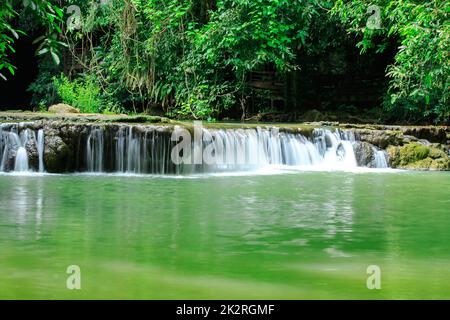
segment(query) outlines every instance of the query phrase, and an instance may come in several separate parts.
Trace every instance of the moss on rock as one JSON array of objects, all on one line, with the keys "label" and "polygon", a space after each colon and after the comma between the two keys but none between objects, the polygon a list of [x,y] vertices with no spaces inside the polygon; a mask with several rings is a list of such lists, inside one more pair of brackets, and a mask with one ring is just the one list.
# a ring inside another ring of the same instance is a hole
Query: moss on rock
[{"label": "moss on rock", "polygon": [[429,157],[433,159],[445,158],[448,155],[445,152],[437,148],[432,147],[431,149],[430,147]]},{"label": "moss on rock", "polygon": [[413,142],[401,147],[400,152],[400,165],[406,166],[407,165],[427,158],[431,150],[427,147],[418,143]]},{"label": "moss on rock", "polygon": [[400,147],[390,146],[387,150],[390,161],[390,165],[394,168],[398,168],[418,170],[450,170],[450,159],[445,152],[435,147],[430,146],[426,146],[416,142],[413,142]]}]

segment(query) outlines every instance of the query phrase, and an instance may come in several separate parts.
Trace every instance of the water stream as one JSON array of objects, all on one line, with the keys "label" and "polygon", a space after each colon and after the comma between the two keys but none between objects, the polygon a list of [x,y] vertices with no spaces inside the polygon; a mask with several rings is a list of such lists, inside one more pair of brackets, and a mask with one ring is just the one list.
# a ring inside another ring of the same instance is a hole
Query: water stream
[{"label": "water stream", "polygon": [[[358,167],[354,145],[358,142],[351,130],[344,131],[335,129],[319,128],[315,129],[307,136],[297,133],[281,131],[275,128],[235,129],[210,129],[202,128],[200,140],[192,139],[181,153],[178,148],[182,140],[178,135],[184,128],[174,127],[171,132],[162,127],[121,125],[108,127],[102,126],[86,126],[86,132],[78,137],[78,146],[74,147],[72,155],[76,161],[76,166],[70,170],[74,172],[154,174],[182,174],[253,171],[270,166],[302,167],[317,170],[346,170]],[[45,172],[45,133],[43,128],[33,129],[25,124],[2,124],[0,128],[0,171],[31,172]],[[373,147],[373,158],[371,168],[388,168],[386,152]],[[182,161],[175,161],[174,156],[181,157]]]}]

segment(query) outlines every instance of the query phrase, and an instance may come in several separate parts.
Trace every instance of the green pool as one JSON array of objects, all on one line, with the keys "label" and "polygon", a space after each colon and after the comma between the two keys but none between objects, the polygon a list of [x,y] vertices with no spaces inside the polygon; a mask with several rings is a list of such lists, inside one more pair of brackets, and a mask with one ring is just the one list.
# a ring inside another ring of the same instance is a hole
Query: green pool
[{"label": "green pool", "polygon": [[[282,174],[266,175],[172,177],[95,175],[0,175],[0,299],[77,299],[90,298],[157,299],[348,299],[392,299],[415,298],[435,299],[450,298],[450,173],[375,172],[365,173],[337,172],[287,172]],[[70,265],[80,266],[81,290],[69,290],[65,284],[69,276],[66,272]],[[367,285],[367,268],[371,265],[380,266],[381,289],[368,290]]]}]

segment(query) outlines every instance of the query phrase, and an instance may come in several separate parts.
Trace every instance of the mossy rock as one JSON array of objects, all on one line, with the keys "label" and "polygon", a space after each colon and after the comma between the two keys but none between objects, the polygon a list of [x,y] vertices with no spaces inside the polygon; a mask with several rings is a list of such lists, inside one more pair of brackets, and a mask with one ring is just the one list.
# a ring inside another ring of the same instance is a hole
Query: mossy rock
[{"label": "mossy rock", "polygon": [[446,171],[450,170],[450,157],[447,156],[446,158],[441,158],[434,160],[434,161],[431,166],[430,169],[435,170],[441,170]]},{"label": "mossy rock", "polygon": [[358,128],[354,130],[355,134],[359,137],[361,141],[367,142],[380,148],[384,149],[391,145],[395,146],[404,144],[404,138],[403,134],[399,131],[392,130],[378,129],[372,129],[364,128],[360,129]]},{"label": "mossy rock", "polygon": [[101,119],[98,121],[117,123],[167,123],[168,118],[163,118],[158,116],[138,115],[136,116],[124,116],[114,117],[105,121],[105,120]]},{"label": "mossy rock", "polygon": [[432,147],[430,150],[429,157],[433,159],[436,159],[443,158],[447,157],[447,155],[444,151],[437,148]]},{"label": "mossy rock", "polygon": [[435,159],[435,160],[428,157],[429,158],[427,158],[405,166],[406,169],[421,170],[430,170],[445,171],[450,170],[450,159]]},{"label": "mossy rock", "polygon": [[450,170],[450,159],[445,152],[437,148],[430,146],[426,146],[419,143],[413,142],[400,147],[390,146],[387,150],[389,157],[391,167],[396,168],[419,170]]},{"label": "mossy rock", "polygon": [[427,158],[430,152],[430,150],[428,147],[418,143],[413,142],[406,145],[400,148],[400,165],[405,166],[407,165]]}]

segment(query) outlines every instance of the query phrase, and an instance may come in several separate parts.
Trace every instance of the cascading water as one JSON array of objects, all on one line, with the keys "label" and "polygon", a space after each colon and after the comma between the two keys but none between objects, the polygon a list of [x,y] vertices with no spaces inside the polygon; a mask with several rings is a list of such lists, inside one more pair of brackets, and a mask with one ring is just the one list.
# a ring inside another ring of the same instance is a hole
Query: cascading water
[{"label": "cascading water", "polygon": [[[180,163],[173,160],[174,151],[185,138],[173,138],[187,129],[182,127],[134,125],[109,125],[105,126],[85,125],[77,137],[78,145],[71,144],[71,163],[66,169],[70,171],[91,172],[109,172],[143,174],[182,174],[256,170],[271,166],[285,166],[319,170],[339,169],[352,169],[358,167],[354,146],[360,143],[352,130],[334,130],[323,128],[317,128],[306,134],[292,131],[281,131],[275,128],[235,129],[208,129],[201,127],[189,132],[190,140],[185,141],[185,148],[178,154],[184,159]],[[25,172],[32,171],[45,172],[44,163],[44,152],[45,148],[44,130],[34,124],[0,124],[0,171],[6,172],[11,171]],[[367,153],[369,161],[367,166],[375,168],[388,168],[386,152],[373,147],[373,153]]]},{"label": "cascading water", "polygon": [[[349,169],[358,167],[353,147],[356,138],[352,131],[348,131],[321,129],[314,129],[309,139],[300,133],[281,132],[276,129],[237,129],[227,130],[202,128],[200,140],[193,139],[188,142],[188,148],[183,152],[189,161],[182,161],[176,164],[172,161],[171,155],[180,139],[170,139],[174,132],[186,130],[180,127],[176,127],[170,130],[165,128],[138,126],[120,126],[114,129],[105,130],[99,127],[92,127],[86,141],[86,170],[90,172],[103,172],[173,174],[253,170],[271,165],[309,167],[320,169]],[[381,151],[377,153],[375,167],[387,167],[385,154]],[[196,156],[196,149],[200,149],[200,156]],[[210,161],[206,161],[205,155],[209,157]]]},{"label": "cascading water", "polygon": [[17,150],[15,161],[14,171],[17,172],[25,172],[29,170],[28,162],[28,158],[27,153],[25,148],[21,147]]},{"label": "cascading water", "polygon": [[[25,172],[34,171],[34,169],[41,171],[39,172],[44,172],[44,164],[43,160],[44,146],[43,130],[38,130],[38,137],[36,140],[36,134],[32,129],[26,128],[24,123],[18,124],[0,124],[0,172],[10,171],[19,172]],[[33,149],[31,148],[36,145],[38,157],[38,165],[34,168],[30,167],[28,149]]]},{"label": "cascading water", "polygon": [[15,139],[16,139],[16,145],[19,146],[16,153],[14,171],[19,172],[25,172],[29,170],[28,159],[27,150],[26,152],[25,146],[27,145],[29,136],[29,130],[25,130],[21,133],[20,137],[15,133],[11,132],[10,135],[11,136]]},{"label": "cascading water", "polygon": [[87,157],[86,158],[87,170],[90,172],[102,172],[103,170],[104,141],[104,134],[103,129],[99,128],[93,130],[88,137],[86,145],[86,153]]},{"label": "cascading water", "polygon": [[172,173],[176,173],[176,168],[171,164],[170,155],[170,148],[173,146],[170,142],[170,132],[161,131],[161,128],[151,127],[146,130],[137,127],[129,126],[122,126],[113,131],[105,131],[101,128],[92,128],[87,138],[86,147],[86,163],[85,167],[88,172],[101,172],[105,171],[109,172],[128,173],[155,173],[159,174]]},{"label": "cascading water", "polygon": [[386,152],[382,150],[377,150],[375,147],[374,149],[374,167],[377,168],[388,168],[387,157],[387,156]]},{"label": "cascading water", "polygon": [[39,160],[39,172],[42,173],[45,171],[44,164],[44,142],[45,144],[44,136],[44,132],[41,128],[38,132],[37,145],[38,154]]},{"label": "cascading water", "polygon": [[352,168],[357,167],[357,163],[352,144],[356,140],[352,132],[345,132],[337,130],[334,133],[329,130],[319,129],[315,129],[314,134],[315,146],[322,158],[311,165],[321,165],[328,168],[336,167],[347,168]]}]

